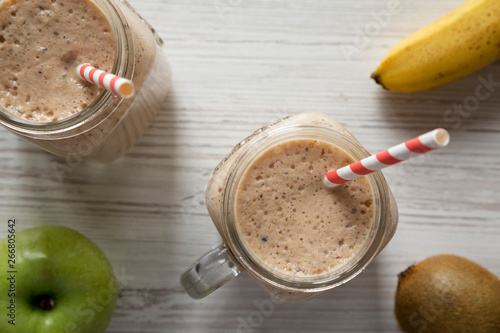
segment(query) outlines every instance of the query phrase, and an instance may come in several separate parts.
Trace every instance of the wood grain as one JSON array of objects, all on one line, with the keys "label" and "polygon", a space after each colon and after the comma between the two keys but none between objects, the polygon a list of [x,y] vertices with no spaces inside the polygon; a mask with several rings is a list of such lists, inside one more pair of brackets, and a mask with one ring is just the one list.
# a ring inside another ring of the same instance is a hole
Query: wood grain
[{"label": "wood grain", "polygon": [[[64,225],[79,231],[97,243],[108,256],[116,270],[131,277],[121,284],[118,304],[108,332],[195,332],[206,333],[241,332],[399,332],[393,314],[393,300],[398,273],[417,261],[438,253],[452,253],[469,257],[500,276],[500,151],[500,94],[497,90],[467,118],[447,122],[443,117],[446,111],[473,94],[481,76],[500,83],[500,64],[496,63],[458,82],[431,92],[403,95],[386,92],[368,78],[387,51],[404,36],[443,15],[463,2],[458,0],[428,1],[400,1],[400,12],[390,16],[388,23],[370,35],[363,45],[357,43],[375,16],[394,1],[256,0],[144,0],[130,0],[131,4],[155,27],[164,40],[166,53],[173,69],[173,90],[154,122],[137,144],[125,157],[109,165],[82,163],[60,182],[51,166],[56,158],[22,141],[4,129],[0,129],[0,208],[4,222],[0,235],[5,237],[7,218],[16,218],[21,229],[44,224]],[[205,209],[204,191],[214,168],[236,143],[257,128],[285,115],[315,110],[331,115],[346,127],[373,153],[440,126],[449,129],[452,137],[449,147],[384,172],[399,205],[400,225],[392,242],[360,276],[348,283],[309,302],[298,304],[278,304],[264,314],[259,307],[270,302],[268,297],[245,273],[204,300],[192,300],[183,293],[178,281],[183,270],[220,239]],[[342,47],[356,47],[358,52],[347,57]],[[243,328],[242,322],[250,323],[255,327]],[[216,6],[225,6],[222,15]]]}]

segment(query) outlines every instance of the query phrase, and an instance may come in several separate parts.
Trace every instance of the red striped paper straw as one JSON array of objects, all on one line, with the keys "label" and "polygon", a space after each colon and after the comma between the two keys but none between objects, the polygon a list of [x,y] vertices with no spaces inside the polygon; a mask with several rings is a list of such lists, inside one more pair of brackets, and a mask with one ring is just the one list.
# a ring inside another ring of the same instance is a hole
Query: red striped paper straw
[{"label": "red striped paper straw", "polygon": [[132,81],[98,69],[87,63],[86,64],[82,64],[77,67],[77,72],[80,77],[85,80],[89,82],[97,85],[123,98],[131,98],[135,93],[135,87]]},{"label": "red striped paper straw", "polygon": [[324,179],[324,185],[331,188],[358,178],[384,168],[398,163],[418,155],[446,146],[449,142],[450,137],[448,132],[445,129],[439,128],[395,146],[377,154],[368,157],[349,165],[336,170],[331,171],[327,173]]}]

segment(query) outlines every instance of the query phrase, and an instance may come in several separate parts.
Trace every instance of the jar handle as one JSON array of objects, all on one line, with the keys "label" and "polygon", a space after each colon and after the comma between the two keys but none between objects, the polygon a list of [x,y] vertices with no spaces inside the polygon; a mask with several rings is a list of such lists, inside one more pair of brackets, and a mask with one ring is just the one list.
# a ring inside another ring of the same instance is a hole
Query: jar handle
[{"label": "jar handle", "polygon": [[231,253],[225,244],[221,243],[202,256],[197,262],[187,269],[182,275],[180,279],[181,284],[189,296],[195,299],[200,299],[208,295],[229,281],[243,271],[243,268],[236,262]]}]

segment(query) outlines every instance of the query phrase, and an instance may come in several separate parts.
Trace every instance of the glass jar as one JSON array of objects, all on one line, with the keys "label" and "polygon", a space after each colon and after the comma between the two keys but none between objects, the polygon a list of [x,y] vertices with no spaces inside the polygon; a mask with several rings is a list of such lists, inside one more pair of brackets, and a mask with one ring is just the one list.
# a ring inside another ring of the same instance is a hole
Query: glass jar
[{"label": "glass jar", "polygon": [[16,117],[0,105],[0,123],[15,134],[53,154],[71,159],[83,159],[101,162],[111,162],[125,154],[135,143],[152,121],[165,99],[170,87],[171,75],[169,66],[162,53],[162,41],[152,27],[124,0],[93,0],[107,18],[111,25],[115,42],[115,56],[112,73],[133,81],[136,87],[136,95],[129,99],[118,98],[108,91],[101,92],[92,103],[73,116],[53,122],[35,123]]},{"label": "glass jar", "polygon": [[366,240],[360,250],[348,262],[328,273],[315,276],[293,276],[278,272],[263,264],[248,248],[237,230],[235,216],[235,198],[240,181],[247,169],[257,157],[270,148],[284,142],[299,139],[320,140],[340,148],[355,160],[359,160],[370,155],[351,134],[330,117],[316,113],[303,113],[282,120],[259,130],[234,148],[232,153],[226,157],[216,169],[207,189],[207,207],[214,224],[222,237],[222,243],[201,258],[185,272],[181,278],[181,282],[189,295],[195,298],[201,298],[207,295],[243,271],[247,271],[261,287],[274,297],[283,301],[301,301],[306,300],[346,282],[358,275],[388,243],[394,234],[397,226],[398,214],[396,203],[381,172],[376,172],[366,176],[373,193],[374,216],[372,225]]}]

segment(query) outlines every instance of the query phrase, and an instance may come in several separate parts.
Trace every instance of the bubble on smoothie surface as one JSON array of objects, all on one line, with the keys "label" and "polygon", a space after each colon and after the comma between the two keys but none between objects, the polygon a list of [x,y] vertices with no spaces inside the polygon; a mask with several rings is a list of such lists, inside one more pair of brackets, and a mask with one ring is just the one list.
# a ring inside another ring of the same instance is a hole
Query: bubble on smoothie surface
[{"label": "bubble on smoothie surface", "polygon": [[297,276],[313,276],[327,273],[349,261],[360,249],[364,243],[371,228],[373,217],[373,193],[367,180],[362,178],[352,181],[333,191],[323,185],[324,172],[355,162],[346,152],[323,141],[302,139],[282,143],[270,149],[257,158],[245,174],[238,188],[236,217],[239,230],[244,242],[254,255],[271,267],[281,272]]},{"label": "bubble on smoothie surface", "polygon": [[98,65],[100,69],[107,71],[112,69],[114,58],[114,40],[110,24],[102,12],[89,0],[4,0],[0,5],[0,57],[2,61],[0,68],[0,104],[14,115],[35,122],[50,122],[66,118],[79,112],[91,103],[102,92],[99,87],[80,79],[76,73],[76,67],[82,63],[90,63]]}]

